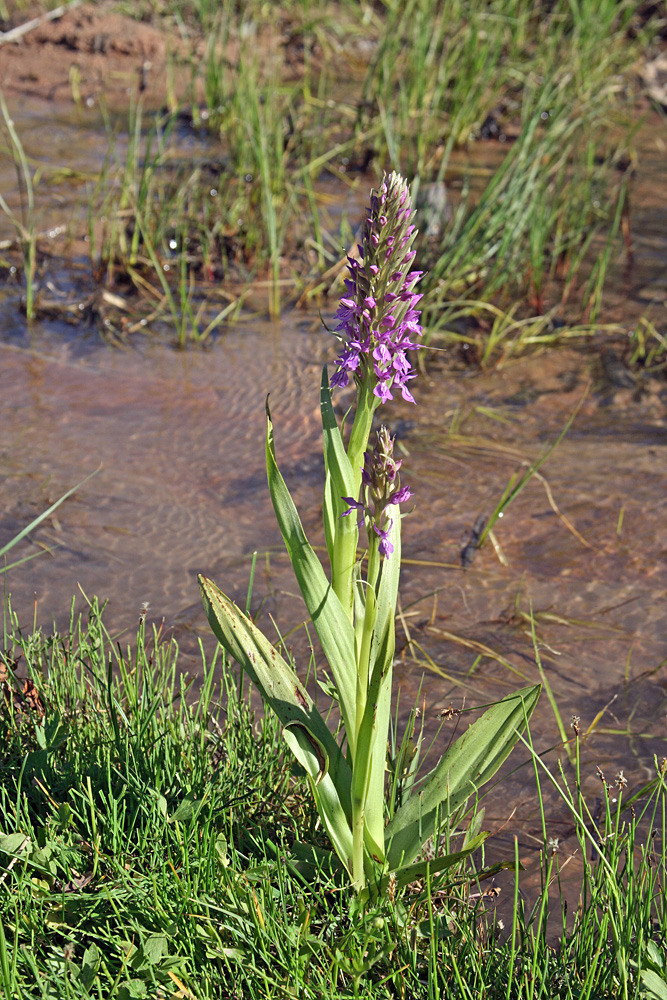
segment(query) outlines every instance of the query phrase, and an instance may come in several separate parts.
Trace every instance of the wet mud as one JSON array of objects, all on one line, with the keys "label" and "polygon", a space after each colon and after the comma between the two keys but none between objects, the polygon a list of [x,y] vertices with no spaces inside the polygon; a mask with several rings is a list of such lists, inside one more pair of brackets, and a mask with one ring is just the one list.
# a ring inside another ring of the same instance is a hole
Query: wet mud
[{"label": "wet mud", "polygon": [[180,86],[179,62],[186,50],[177,30],[170,32],[123,15],[110,2],[95,3],[73,4],[63,16],[52,20],[46,19],[41,11],[23,8],[16,24],[6,27],[7,37],[0,36],[0,86],[6,95],[62,101],[75,100],[85,107],[94,107],[101,101],[108,107],[124,107],[133,93],[142,92],[149,106],[157,107],[164,99],[169,71]]}]

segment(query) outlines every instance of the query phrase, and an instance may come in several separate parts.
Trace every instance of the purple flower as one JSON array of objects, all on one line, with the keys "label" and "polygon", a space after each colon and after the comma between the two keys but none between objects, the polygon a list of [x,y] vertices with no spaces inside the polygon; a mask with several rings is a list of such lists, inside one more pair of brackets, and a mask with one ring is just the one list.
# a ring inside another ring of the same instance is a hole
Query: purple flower
[{"label": "purple flower", "polygon": [[357,526],[360,527],[363,525],[364,521],[365,506],[363,502],[357,501],[350,497],[342,497],[350,506],[348,510],[343,512],[341,516],[345,517],[352,513],[353,510],[362,511],[361,516],[357,522]]},{"label": "purple flower", "polygon": [[413,496],[413,494],[409,486],[406,485],[394,493],[390,498],[389,503],[394,504],[398,504],[406,501]]},{"label": "purple flower", "polygon": [[386,531],[381,530],[376,526],[374,526],[374,530],[380,539],[378,549],[380,556],[387,558],[394,550],[394,545],[390,542],[388,536],[393,522],[390,518]]},{"label": "purple flower", "polygon": [[351,374],[359,385],[369,378],[375,395],[382,403],[393,399],[393,390],[399,390],[405,400],[415,402],[405,383],[416,376],[406,353],[421,346],[416,340],[422,333],[417,306],[422,296],[413,290],[424,272],[410,269],[416,252],[410,249],[417,234],[407,183],[399,174],[393,173],[385,177],[379,190],[371,192],[371,204],[364,224],[358,259],[348,257],[349,277],[345,283],[348,294],[342,298],[335,316],[343,345],[336,362],[337,368],[331,379],[331,386],[347,386]]},{"label": "purple flower", "polygon": [[389,534],[394,521],[389,517],[387,507],[405,502],[414,495],[408,485],[401,487],[399,472],[403,460],[395,460],[393,456],[393,439],[384,425],[378,431],[374,450],[365,452],[360,495],[358,501],[351,497],[342,497],[350,508],[340,516],[347,516],[354,511],[362,512],[358,522],[359,528],[366,520],[371,537],[379,537],[378,550],[381,557],[388,558],[393,551],[393,545],[389,539]]}]

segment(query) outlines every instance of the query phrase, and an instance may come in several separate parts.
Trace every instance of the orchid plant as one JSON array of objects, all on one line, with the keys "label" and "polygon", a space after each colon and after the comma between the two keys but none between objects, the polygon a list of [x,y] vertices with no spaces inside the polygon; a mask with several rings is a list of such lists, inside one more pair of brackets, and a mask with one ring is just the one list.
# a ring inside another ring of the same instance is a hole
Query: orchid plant
[{"label": "orchid plant", "polygon": [[[399,392],[406,401],[415,402],[408,385],[416,376],[408,352],[419,350],[421,334],[418,283],[423,273],[413,269],[415,226],[408,186],[401,176],[393,172],[372,195],[357,254],[348,256],[349,275],[336,317],[341,347],[330,386],[325,365],[320,395],[325,467],[323,518],[330,573],[325,569],[305,535],[298,513],[276,462],[273,427],[267,401],[266,463],[269,489],[277,520],[305,603],[331,673],[333,696],[339,707],[341,726],[332,733],[294,669],[247,616],[207,578],[199,577],[209,623],[221,644],[246,672],[283,725],[284,740],[308,776],[316,806],[333,847],[358,893],[413,880],[425,865],[415,861],[426,841],[438,834],[506,759],[536,704],[540,686],[526,688],[490,707],[447,751],[430,773],[404,790],[400,803],[389,815],[386,800],[387,749],[390,724],[396,610],[401,559],[401,507],[413,494],[400,480],[401,461],[394,458],[393,439],[384,425],[371,437],[375,410]],[[335,416],[331,391],[352,381],[356,388],[354,418],[348,435]],[[429,861],[431,872],[443,870],[480,845],[486,834],[468,840],[461,852]]]}]

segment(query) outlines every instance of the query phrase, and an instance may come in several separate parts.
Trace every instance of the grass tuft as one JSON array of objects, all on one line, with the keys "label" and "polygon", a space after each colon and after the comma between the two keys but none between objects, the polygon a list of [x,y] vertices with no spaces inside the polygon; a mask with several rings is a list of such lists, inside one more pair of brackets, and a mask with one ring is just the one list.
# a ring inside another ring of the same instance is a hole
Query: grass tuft
[{"label": "grass tuft", "polygon": [[[361,174],[394,168],[414,178],[413,195],[424,216],[417,223],[427,235],[418,255],[430,272],[423,283],[429,335],[475,345],[482,363],[575,335],[604,316],[606,282],[619,257],[631,252],[630,200],[637,119],[636,67],[660,26],[657,17],[642,17],[633,0],[557,0],[547,5],[534,1],[389,0],[379,5],[284,0],[279,6],[202,1],[153,0],[126,7],[126,12],[179,29],[185,67],[173,55],[164,104],[170,112],[149,112],[135,101],[123,126],[108,124],[109,151],[88,197],[91,278],[125,299],[118,335],[170,324],[180,345],[203,340],[236,316],[250,289],[252,305],[275,315],[293,302],[324,297],[328,282],[361,220],[353,205],[350,220],[328,206],[334,186],[340,200]],[[42,266],[30,200],[26,219],[10,216],[21,245],[29,315],[40,315],[40,298],[33,295]],[[20,128],[11,135],[10,147],[30,199],[30,167],[21,156]]]},{"label": "grass tuft", "polygon": [[[541,757],[533,756],[537,785],[554,784],[571,817],[574,833],[568,852],[551,837],[542,804],[541,884],[522,890],[520,853],[490,867],[483,856],[400,889],[390,881],[385,895],[361,904],[329,866],[329,852],[300,845],[305,832],[326,848],[305,788],[276,750],[280,738],[274,717],[255,716],[235,670],[218,654],[203,657],[197,680],[179,675],[177,645],[141,623],[135,643],[125,648],[107,632],[99,604],[93,599],[84,618],[73,617],[65,634],[23,633],[10,608],[5,617],[4,651],[0,660],[0,985],[11,998],[156,997],[236,998],[299,997],[395,997],[582,998],[660,996],[665,980],[665,763],[657,764],[655,778],[629,795],[622,773],[610,782],[602,776],[598,807],[592,808],[583,797],[577,726],[571,744],[572,765],[549,770]],[[489,880],[510,867],[510,907],[498,912],[498,890]],[[573,889],[568,865],[579,866],[581,890]],[[471,838],[481,829],[482,811],[466,827]],[[403,758],[410,749],[410,735],[395,744]]]}]

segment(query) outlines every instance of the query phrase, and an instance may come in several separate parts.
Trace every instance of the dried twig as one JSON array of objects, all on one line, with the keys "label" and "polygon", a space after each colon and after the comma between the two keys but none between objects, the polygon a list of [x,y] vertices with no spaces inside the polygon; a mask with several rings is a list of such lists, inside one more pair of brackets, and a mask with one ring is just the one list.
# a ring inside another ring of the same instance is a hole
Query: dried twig
[{"label": "dried twig", "polygon": [[57,20],[70,10],[80,6],[83,0],[70,0],[70,2],[46,12],[6,32],[0,34],[0,45],[12,41],[16,40],[42,24],[53,20]]}]

